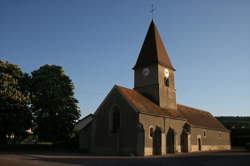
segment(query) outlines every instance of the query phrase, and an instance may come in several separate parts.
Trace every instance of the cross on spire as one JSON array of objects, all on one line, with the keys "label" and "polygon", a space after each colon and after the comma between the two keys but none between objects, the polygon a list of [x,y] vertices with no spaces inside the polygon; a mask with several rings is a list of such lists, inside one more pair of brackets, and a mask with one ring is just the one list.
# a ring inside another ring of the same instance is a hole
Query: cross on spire
[{"label": "cross on spire", "polygon": [[151,8],[150,12],[152,16],[152,20],[154,17],[154,13],[156,10],[155,6],[153,5],[155,4],[151,4]]}]

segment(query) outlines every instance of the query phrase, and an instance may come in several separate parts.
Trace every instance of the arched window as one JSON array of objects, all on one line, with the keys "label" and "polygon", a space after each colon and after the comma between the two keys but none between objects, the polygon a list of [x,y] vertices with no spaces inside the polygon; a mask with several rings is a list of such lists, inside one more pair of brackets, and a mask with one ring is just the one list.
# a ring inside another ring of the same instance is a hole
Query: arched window
[{"label": "arched window", "polygon": [[113,109],[112,116],[112,133],[117,133],[119,131],[121,123],[120,110],[116,105]]},{"label": "arched window", "polygon": [[206,137],[206,134],[207,136],[205,129],[203,132],[203,136]]},{"label": "arched window", "polygon": [[165,76],[164,80],[165,86],[168,87],[169,87],[169,78],[166,78]]},{"label": "arched window", "polygon": [[150,126],[149,129],[149,137],[152,138],[153,138],[154,130],[152,126]]},{"label": "arched window", "polygon": [[167,133],[166,140],[167,141],[166,146],[167,144],[166,148],[166,152],[169,153],[174,153],[175,151],[175,131],[171,128],[170,127]]}]

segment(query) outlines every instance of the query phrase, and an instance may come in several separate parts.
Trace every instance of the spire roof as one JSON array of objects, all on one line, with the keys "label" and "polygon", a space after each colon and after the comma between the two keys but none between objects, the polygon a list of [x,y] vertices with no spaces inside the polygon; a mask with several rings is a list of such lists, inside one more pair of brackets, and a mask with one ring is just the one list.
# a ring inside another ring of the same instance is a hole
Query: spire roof
[{"label": "spire roof", "polygon": [[175,70],[171,62],[167,52],[162,41],[159,33],[155,24],[153,20],[152,20],[145,38],[144,42],[140,51],[139,56],[135,65],[133,68],[133,69],[137,68],[144,67],[154,64],[159,64],[163,66],[171,69],[175,71]]}]

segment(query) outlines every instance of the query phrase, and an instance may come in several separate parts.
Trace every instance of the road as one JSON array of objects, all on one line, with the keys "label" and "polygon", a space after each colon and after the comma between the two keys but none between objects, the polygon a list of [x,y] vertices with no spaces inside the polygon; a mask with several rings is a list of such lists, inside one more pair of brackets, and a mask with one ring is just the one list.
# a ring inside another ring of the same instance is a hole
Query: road
[{"label": "road", "polygon": [[0,152],[0,166],[81,166],[101,166],[105,165],[112,166],[136,166],[140,165],[145,166],[160,166],[164,165],[177,166],[236,166],[250,166],[250,152],[232,151],[228,151],[226,152],[209,152],[195,153],[177,154],[165,156],[143,157],[118,157],[83,156],[82,154],[64,153],[57,153],[27,152],[12,152],[8,153]]}]

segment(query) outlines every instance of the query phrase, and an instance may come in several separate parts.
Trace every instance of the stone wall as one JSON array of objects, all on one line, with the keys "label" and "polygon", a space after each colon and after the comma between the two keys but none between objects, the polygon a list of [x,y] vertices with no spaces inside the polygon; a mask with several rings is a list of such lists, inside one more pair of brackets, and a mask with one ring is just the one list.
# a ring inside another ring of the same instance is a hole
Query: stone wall
[{"label": "stone wall", "polygon": [[198,138],[202,139],[201,140],[201,151],[220,150],[227,150],[231,149],[230,136],[230,132],[221,131],[217,130],[206,129],[200,128],[192,128],[191,137],[191,146],[192,144],[191,150],[192,152],[199,151],[198,144]]},{"label": "stone wall", "polygon": [[[214,151],[225,150],[229,150],[231,149],[231,145],[202,145],[202,150],[200,151]],[[191,148],[191,152],[197,152],[199,151],[198,146],[199,145],[192,145]]]},{"label": "stone wall", "polygon": [[[151,126],[155,130],[156,126],[160,127],[162,132],[161,143],[162,148],[161,146],[162,155],[166,154],[167,144],[167,134],[170,127],[174,130],[175,136],[174,146],[175,152],[181,152],[181,134],[183,130],[183,126],[186,124],[186,120],[176,119],[171,119],[166,117],[150,115],[146,114],[140,114],[139,119],[139,123],[143,124],[145,135],[145,143],[144,154],[145,156],[149,155],[153,155],[153,139],[150,135],[150,130]],[[198,140],[199,137],[201,141],[201,151],[220,150],[227,150],[231,149],[230,140],[230,133],[228,132],[215,130],[211,130],[199,128],[191,128],[191,132],[188,136],[188,152],[194,152],[199,151]]]},{"label": "stone wall", "polygon": [[85,129],[80,130],[79,141],[79,146],[80,150],[85,152],[89,152],[89,150],[91,143],[91,136],[90,138],[91,132],[91,124],[89,124],[89,125],[84,128]]},{"label": "stone wall", "polygon": [[165,77],[164,70],[168,68],[166,68],[160,65],[158,65],[158,70],[159,88],[159,105],[161,108],[170,109],[177,109],[176,100],[176,93],[174,77],[174,71],[170,69],[168,69],[169,73],[169,86],[168,88],[165,84]]},{"label": "stone wall", "polygon": [[158,105],[159,103],[159,90],[158,73],[158,69],[157,65],[152,65],[147,67],[149,71],[148,77],[143,75],[143,69],[145,68],[141,68],[135,69],[134,74],[134,89],[139,92]]},{"label": "stone wall", "polygon": [[[185,119],[176,119],[144,113],[139,113],[133,109],[133,108],[114,87],[94,114],[94,119],[91,124],[90,128],[85,131],[91,136],[84,138],[90,140],[87,144],[80,142],[82,147],[90,147],[90,152],[93,153],[113,155],[122,154],[131,155],[129,154],[146,155],[153,155],[154,150],[153,147],[153,138],[150,134],[150,127],[155,131],[157,127],[160,131],[161,144],[160,151],[163,156],[168,151],[170,146],[166,143],[170,140],[167,137],[169,131],[173,130],[172,134],[174,142],[171,146],[174,152],[179,152],[183,151],[183,144],[181,140],[185,125],[190,127]],[[230,134],[229,132],[193,127],[185,137],[187,141],[186,146],[187,152],[215,150],[226,150],[230,149]],[[111,116],[112,110],[115,106],[119,107],[121,120],[119,132],[115,133],[111,132]],[[198,139],[200,139],[201,145],[198,144]]]},{"label": "stone wall", "polygon": [[[137,150],[136,147],[137,133],[138,115],[133,109],[119,93],[116,89],[113,89],[97,110],[95,114],[95,118],[94,122],[92,126],[92,132],[93,130],[92,136],[91,153],[107,154],[111,155],[114,154],[136,154]],[[115,133],[111,132],[111,113],[114,106],[119,107],[121,120],[119,132]]]},{"label": "stone wall", "polygon": [[183,126],[185,123],[185,121],[183,120],[171,119],[166,117],[147,115],[149,114],[140,114],[139,118],[139,122],[142,124],[143,124],[145,135],[145,155],[153,155],[153,139],[154,138],[150,137],[150,130],[151,126],[155,131],[156,126],[161,128],[162,134],[162,139],[161,137],[162,143],[162,153],[163,155],[166,154],[166,147],[167,149],[166,142],[166,138],[169,128],[171,128],[174,130],[175,136],[175,151],[178,152],[180,151],[180,137],[182,130]]}]

